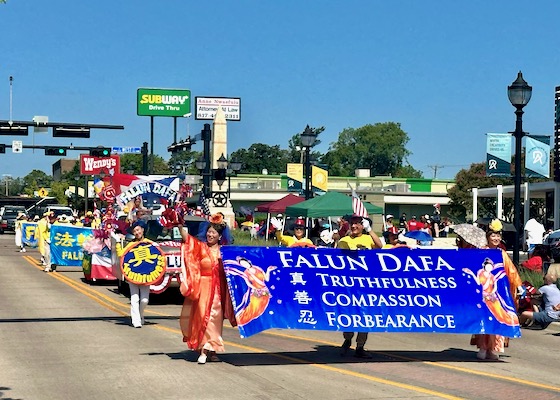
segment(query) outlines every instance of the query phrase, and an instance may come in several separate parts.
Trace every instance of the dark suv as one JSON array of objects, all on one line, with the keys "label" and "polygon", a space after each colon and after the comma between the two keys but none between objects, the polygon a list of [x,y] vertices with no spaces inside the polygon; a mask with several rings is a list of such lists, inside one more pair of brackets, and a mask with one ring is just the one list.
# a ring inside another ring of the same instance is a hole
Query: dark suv
[{"label": "dark suv", "polygon": [[21,206],[4,206],[0,208],[0,234],[3,234],[6,230],[15,231],[15,223],[18,213],[26,213],[25,207]]}]

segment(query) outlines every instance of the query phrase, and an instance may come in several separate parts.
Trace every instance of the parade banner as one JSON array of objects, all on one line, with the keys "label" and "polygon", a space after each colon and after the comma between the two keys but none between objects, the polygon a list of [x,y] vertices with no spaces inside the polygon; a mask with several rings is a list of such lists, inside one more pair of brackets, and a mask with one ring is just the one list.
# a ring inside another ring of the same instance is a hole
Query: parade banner
[{"label": "parade banner", "polygon": [[85,241],[93,235],[93,229],[86,227],[77,227],[70,225],[61,225],[55,224],[51,226],[50,237],[51,263],[60,266],[69,266],[82,267],[82,261],[84,256],[82,246]]},{"label": "parade banner", "polygon": [[487,133],[487,151],[486,174],[488,176],[496,176],[511,177],[511,134],[493,133]]},{"label": "parade banner", "polygon": [[539,136],[533,135],[526,137],[525,148],[526,146],[525,169],[525,176],[527,177],[550,178],[550,136]]},{"label": "parade banner", "polygon": [[220,249],[241,337],[247,337],[270,328],[368,332],[418,332],[468,334],[497,334],[509,337],[520,337],[519,323],[514,304],[508,289],[509,285],[504,269],[501,250],[418,249],[362,250],[355,251],[324,248],[277,248],[224,246]]},{"label": "parade banner", "polygon": [[129,243],[123,250],[121,258],[121,268],[123,276],[127,281],[137,285],[156,285],[160,284],[164,277],[167,265],[166,256],[160,247],[155,243],[147,239]]},{"label": "parade banner", "polygon": [[119,205],[124,206],[128,203],[133,201],[135,197],[140,196],[150,204],[159,203],[158,199],[175,199],[180,188],[180,182],[179,178],[159,175],[153,176],[141,176],[122,174],[117,174],[109,178],[105,177],[104,182],[105,186],[111,186],[115,200]]},{"label": "parade banner", "polygon": [[22,243],[27,247],[32,247],[34,248],[38,246],[38,238],[37,223],[25,222],[22,225]]}]

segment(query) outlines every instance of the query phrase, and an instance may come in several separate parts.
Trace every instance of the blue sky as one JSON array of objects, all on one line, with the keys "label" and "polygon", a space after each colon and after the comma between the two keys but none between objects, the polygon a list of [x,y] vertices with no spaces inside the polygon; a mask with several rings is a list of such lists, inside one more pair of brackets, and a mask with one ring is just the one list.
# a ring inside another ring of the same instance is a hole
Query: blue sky
[{"label": "blue sky", "polygon": [[[251,1],[247,0],[200,2],[182,0],[144,1],[9,0],[0,7],[0,119],[9,119],[9,76],[13,76],[13,120],[30,120],[36,115],[47,115],[51,121],[124,125],[125,131],[93,131],[90,140],[52,138],[50,132],[21,138],[2,136],[0,142],[11,144],[11,139],[22,139],[25,144],[95,146],[139,146],[151,136],[149,118],[136,116],[136,91],[138,87],[189,88],[193,96],[241,97],[241,121],[228,123],[228,150],[232,152],[258,142],[287,148],[288,140],[307,126],[326,126],[318,150],[325,152],[344,128],[386,121],[399,122],[409,137],[410,164],[431,179],[437,166],[437,178],[453,178],[459,170],[486,158],[486,132],[510,132],[515,126],[514,109],[507,99],[507,88],[521,69],[534,94],[524,113],[524,130],[533,134],[553,134],[555,86],[560,85],[560,48],[558,44],[560,1],[540,0],[538,6],[519,1],[435,1],[317,0]],[[50,173],[56,158],[44,156],[42,150],[13,154],[9,151],[0,157],[0,173],[23,177],[35,168]],[[155,152],[168,160],[167,146],[174,140],[172,118],[155,118]],[[179,139],[201,131],[204,121],[179,119]],[[68,152],[69,157],[78,157],[78,152]],[[201,151],[202,142],[192,148]]]}]

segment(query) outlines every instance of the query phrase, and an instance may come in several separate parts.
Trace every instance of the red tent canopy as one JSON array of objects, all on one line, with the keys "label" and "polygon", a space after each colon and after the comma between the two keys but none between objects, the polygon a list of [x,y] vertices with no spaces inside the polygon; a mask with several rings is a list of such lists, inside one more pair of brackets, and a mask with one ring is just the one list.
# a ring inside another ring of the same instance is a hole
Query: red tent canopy
[{"label": "red tent canopy", "polygon": [[284,213],[287,207],[304,201],[306,199],[295,195],[290,193],[284,197],[278,200],[271,202],[264,203],[256,206],[255,209],[256,212],[279,213]]}]

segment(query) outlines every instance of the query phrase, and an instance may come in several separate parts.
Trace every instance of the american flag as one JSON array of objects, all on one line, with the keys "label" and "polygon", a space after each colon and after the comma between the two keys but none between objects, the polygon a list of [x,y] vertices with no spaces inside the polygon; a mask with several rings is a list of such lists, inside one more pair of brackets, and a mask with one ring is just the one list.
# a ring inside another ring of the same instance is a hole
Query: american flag
[{"label": "american flag", "polygon": [[351,189],[352,193],[352,202],[353,214],[363,217],[368,218],[368,213],[363,203],[353,188],[348,184],[348,185]]},{"label": "american flag", "polygon": [[208,202],[205,196],[203,191],[201,191],[199,197],[196,210],[195,215],[200,216],[206,217],[210,215],[210,210],[208,204]]}]

